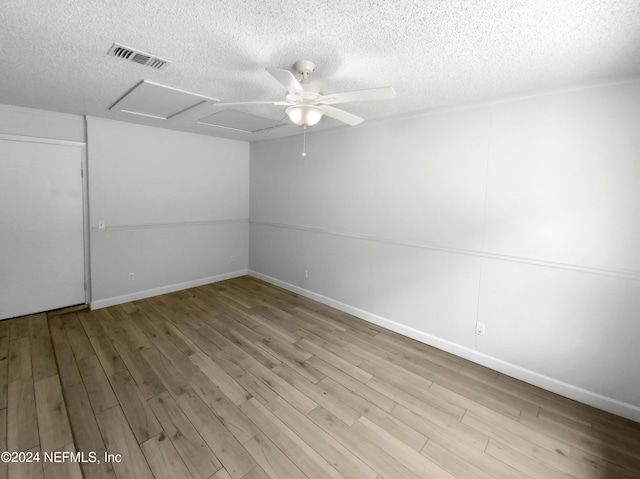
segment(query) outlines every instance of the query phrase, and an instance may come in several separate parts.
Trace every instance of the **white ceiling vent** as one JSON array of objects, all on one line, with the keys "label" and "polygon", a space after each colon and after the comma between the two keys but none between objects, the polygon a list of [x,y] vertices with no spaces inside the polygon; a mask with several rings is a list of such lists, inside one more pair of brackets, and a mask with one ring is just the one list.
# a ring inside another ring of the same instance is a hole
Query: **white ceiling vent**
[{"label": "white ceiling vent", "polygon": [[170,61],[133,48],[114,43],[108,51],[108,55],[115,56],[130,61],[151,67],[159,70],[172,62]]}]

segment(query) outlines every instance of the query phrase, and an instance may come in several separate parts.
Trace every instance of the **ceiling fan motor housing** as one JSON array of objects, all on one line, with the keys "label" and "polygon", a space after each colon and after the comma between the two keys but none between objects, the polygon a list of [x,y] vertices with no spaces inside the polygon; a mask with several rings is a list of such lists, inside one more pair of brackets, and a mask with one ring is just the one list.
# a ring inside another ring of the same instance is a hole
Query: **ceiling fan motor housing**
[{"label": "ceiling fan motor housing", "polygon": [[313,72],[315,68],[315,64],[312,62],[308,60],[298,60],[294,65],[295,70],[299,73],[302,74],[305,79],[306,79],[306,75]]}]

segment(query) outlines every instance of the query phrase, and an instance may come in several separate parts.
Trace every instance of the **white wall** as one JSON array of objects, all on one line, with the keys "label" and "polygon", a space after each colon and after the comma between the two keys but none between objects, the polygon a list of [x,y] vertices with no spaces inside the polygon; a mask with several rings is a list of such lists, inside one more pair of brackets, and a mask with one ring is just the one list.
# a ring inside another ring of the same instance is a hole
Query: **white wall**
[{"label": "white wall", "polygon": [[[252,144],[251,151],[251,200],[250,267],[251,273],[423,341],[581,401],[640,421],[640,352],[640,134],[640,81],[557,93],[472,108],[447,111],[307,135],[307,157],[302,159],[300,137]],[[475,336],[475,322],[486,322],[486,336]]]},{"label": "white wall", "polygon": [[[91,263],[92,307],[96,308],[228,278],[246,273],[248,264],[249,166],[249,144],[243,142],[87,117],[91,242]],[[105,229],[98,229],[100,220],[105,221]],[[134,281],[129,281],[129,273],[134,273]]]}]

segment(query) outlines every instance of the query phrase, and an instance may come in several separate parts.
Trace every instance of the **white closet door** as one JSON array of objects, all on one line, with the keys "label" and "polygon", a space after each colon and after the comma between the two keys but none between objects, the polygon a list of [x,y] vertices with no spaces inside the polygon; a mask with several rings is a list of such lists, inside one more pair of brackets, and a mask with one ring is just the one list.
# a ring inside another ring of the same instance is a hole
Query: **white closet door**
[{"label": "white closet door", "polygon": [[0,140],[0,319],[3,319],[85,303],[84,281],[85,271],[84,265],[83,192],[81,172],[82,152],[80,147],[56,144]]}]

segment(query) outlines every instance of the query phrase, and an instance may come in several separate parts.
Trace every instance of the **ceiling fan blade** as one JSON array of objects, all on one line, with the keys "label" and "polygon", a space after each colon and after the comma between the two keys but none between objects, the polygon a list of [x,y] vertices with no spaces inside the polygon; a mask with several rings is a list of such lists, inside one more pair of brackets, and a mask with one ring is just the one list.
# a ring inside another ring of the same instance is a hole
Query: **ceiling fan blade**
[{"label": "ceiling fan blade", "polygon": [[273,105],[280,106],[291,105],[291,103],[284,101],[249,101],[245,102],[224,102],[214,103],[210,106],[219,107],[224,106],[222,107],[241,105]]},{"label": "ceiling fan blade", "polygon": [[267,71],[280,83],[286,88],[287,92],[302,95],[304,94],[304,90],[301,84],[289,70],[278,69],[272,68],[266,68]]},{"label": "ceiling fan blade", "polygon": [[330,117],[342,122],[351,126],[355,126],[363,122],[364,119],[343,110],[329,106],[324,106],[324,104],[321,108],[326,116]]},{"label": "ceiling fan blade", "polygon": [[377,88],[330,94],[319,97],[314,103],[326,105],[352,102],[390,99],[395,98],[396,94],[394,89],[391,87],[383,87]]}]

